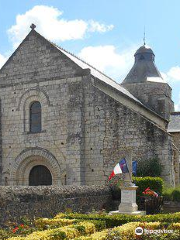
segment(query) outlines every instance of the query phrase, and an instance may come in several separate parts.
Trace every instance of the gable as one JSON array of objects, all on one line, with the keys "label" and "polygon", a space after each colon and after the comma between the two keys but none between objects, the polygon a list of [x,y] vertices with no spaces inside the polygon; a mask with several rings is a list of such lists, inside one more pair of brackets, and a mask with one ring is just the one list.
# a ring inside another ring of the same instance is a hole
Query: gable
[{"label": "gable", "polygon": [[35,82],[47,80],[58,79],[77,76],[81,76],[83,74],[83,70],[76,64],[72,61],[64,54],[60,51],[48,41],[39,34],[36,31],[32,30],[9,59],[5,64],[0,71],[0,85],[9,84],[13,84],[23,82]]}]

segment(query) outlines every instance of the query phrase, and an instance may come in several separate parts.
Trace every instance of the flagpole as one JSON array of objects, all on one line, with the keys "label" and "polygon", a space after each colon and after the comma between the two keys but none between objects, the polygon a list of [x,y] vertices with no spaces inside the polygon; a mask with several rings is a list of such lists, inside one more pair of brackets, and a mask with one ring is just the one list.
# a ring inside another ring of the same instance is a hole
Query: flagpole
[{"label": "flagpole", "polygon": [[[130,169],[132,173],[132,153],[130,150],[129,153],[127,157],[128,157],[129,161],[126,160],[126,159],[125,157],[126,162],[128,169],[129,177],[132,184],[132,174],[130,174]],[[131,162],[131,169],[129,166],[129,162]]]}]

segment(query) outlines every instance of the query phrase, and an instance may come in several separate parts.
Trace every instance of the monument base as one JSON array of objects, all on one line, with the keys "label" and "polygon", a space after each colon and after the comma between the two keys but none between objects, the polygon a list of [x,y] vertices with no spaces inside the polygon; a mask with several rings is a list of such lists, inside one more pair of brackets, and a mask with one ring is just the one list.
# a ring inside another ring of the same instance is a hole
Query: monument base
[{"label": "monument base", "polygon": [[122,214],[135,215],[146,215],[146,211],[140,211],[128,212],[130,211],[126,212],[122,212],[121,210],[121,213],[118,209],[117,211],[113,211],[109,212],[109,215],[115,215]]},{"label": "monument base", "polygon": [[[109,213],[110,215],[115,214],[121,214],[138,215],[145,215],[146,213],[146,211],[138,211],[138,207],[136,203],[136,191],[138,187],[134,185],[130,182],[127,184],[126,182],[126,186],[122,186],[121,189],[121,202],[117,211],[112,211]],[[129,183],[129,187],[128,185]]]}]

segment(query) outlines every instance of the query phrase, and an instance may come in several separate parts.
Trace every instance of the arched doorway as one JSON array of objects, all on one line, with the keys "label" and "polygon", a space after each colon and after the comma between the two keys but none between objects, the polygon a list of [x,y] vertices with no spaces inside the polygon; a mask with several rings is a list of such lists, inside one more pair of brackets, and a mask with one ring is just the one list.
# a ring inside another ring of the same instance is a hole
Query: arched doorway
[{"label": "arched doorway", "polygon": [[29,176],[29,186],[33,186],[46,185],[52,185],[52,177],[51,173],[48,168],[42,165],[36,165],[38,166],[34,166],[31,170]]},{"label": "arched doorway", "polygon": [[61,174],[65,172],[65,170],[62,159],[57,160],[54,155],[52,155],[48,150],[38,147],[34,148],[24,150],[18,155],[13,163],[11,175],[11,180],[8,181],[11,181],[14,185],[23,186],[29,186],[30,181],[30,173],[32,169],[36,166],[45,166],[50,172],[49,176],[50,175],[52,179],[52,184],[51,181],[48,181],[48,184],[57,185],[61,186],[63,181],[64,183],[63,175]]}]

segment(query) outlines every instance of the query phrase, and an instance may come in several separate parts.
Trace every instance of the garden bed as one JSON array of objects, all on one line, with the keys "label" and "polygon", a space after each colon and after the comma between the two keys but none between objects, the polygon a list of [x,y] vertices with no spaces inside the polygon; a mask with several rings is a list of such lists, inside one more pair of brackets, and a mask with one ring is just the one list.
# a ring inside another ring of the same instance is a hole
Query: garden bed
[{"label": "garden bed", "polygon": [[[5,239],[12,240],[64,240],[66,239],[83,240],[133,240],[137,239],[137,235],[135,233],[135,229],[138,227],[142,227],[146,232],[139,239],[149,240],[147,239],[157,239],[161,240],[166,239],[176,240],[180,239],[180,211],[179,213],[169,214],[161,214],[144,216],[116,215],[111,216],[105,213],[87,214],[72,213],[64,214],[62,213],[57,215],[53,218],[42,218],[35,220],[32,222],[27,220],[23,220],[23,223],[17,226],[17,225],[12,224],[8,229],[0,231],[0,239],[5,240]],[[156,230],[156,234],[154,233],[146,233],[151,230]],[[158,231],[163,231],[159,234]]]}]

